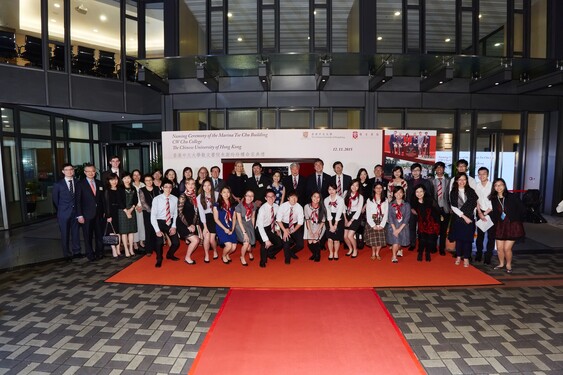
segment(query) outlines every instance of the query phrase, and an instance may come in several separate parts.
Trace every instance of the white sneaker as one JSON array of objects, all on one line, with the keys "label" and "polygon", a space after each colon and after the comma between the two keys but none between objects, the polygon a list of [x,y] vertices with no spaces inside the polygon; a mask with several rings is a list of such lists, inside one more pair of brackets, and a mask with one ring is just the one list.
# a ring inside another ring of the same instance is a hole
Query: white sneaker
[{"label": "white sneaker", "polygon": [[403,251],[402,249],[397,251],[397,256],[399,257],[403,257]]}]

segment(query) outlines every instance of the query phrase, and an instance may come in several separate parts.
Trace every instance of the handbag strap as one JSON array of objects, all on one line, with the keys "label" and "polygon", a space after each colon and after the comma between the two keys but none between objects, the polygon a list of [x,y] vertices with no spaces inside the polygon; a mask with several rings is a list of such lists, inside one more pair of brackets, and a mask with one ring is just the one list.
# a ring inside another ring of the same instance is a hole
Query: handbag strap
[{"label": "handbag strap", "polygon": [[104,233],[107,233],[108,231],[108,225],[111,226],[112,232],[112,233],[116,233],[113,225],[111,222],[106,222],[106,225]]}]

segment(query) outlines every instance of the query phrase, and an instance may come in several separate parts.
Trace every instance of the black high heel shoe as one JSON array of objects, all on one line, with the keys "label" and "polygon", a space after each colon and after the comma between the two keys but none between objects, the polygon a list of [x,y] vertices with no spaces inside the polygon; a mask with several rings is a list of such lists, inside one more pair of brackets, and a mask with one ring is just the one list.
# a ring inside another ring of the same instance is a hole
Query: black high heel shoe
[{"label": "black high heel shoe", "polygon": [[231,262],[229,260],[225,260],[224,256],[223,258],[222,256],[222,260],[224,264],[228,264]]}]

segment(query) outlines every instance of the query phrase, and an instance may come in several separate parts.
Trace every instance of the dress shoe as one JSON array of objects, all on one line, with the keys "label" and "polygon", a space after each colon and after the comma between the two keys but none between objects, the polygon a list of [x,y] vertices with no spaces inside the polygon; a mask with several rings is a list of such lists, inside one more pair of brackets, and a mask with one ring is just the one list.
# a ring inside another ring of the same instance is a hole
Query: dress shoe
[{"label": "dress shoe", "polygon": [[291,255],[291,259],[299,259],[297,255],[293,254]]},{"label": "dress shoe", "polygon": [[354,254],[350,256],[352,257],[350,258],[357,258],[358,254],[357,252],[354,256]]},{"label": "dress shoe", "polygon": [[431,258],[430,254],[426,254],[425,260],[428,262],[432,261],[431,260]]},{"label": "dress shoe", "polygon": [[266,267],[266,263],[264,262],[260,262],[259,266],[262,268],[265,268]]},{"label": "dress shoe", "polygon": [[192,262],[190,262],[186,260],[184,260],[185,263],[189,265],[195,265],[196,263],[195,259],[194,261],[193,259]]},{"label": "dress shoe", "polygon": [[71,256],[67,256],[66,258],[65,256],[65,260],[67,263],[71,263],[73,259],[73,257]]},{"label": "dress shoe", "polygon": [[204,263],[210,263],[210,261],[209,260],[205,260],[204,258]]},{"label": "dress shoe", "polygon": [[162,261],[160,260],[156,262],[155,266],[156,268],[160,268],[162,265]]},{"label": "dress shoe", "polygon": [[218,255],[214,255],[213,258],[214,260],[218,259]]},{"label": "dress shoe", "polygon": [[79,259],[84,257],[84,255],[80,253],[76,254],[74,254],[73,257],[75,259]]},{"label": "dress shoe", "polygon": [[222,260],[224,264],[229,264],[230,262],[230,260],[229,260],[224,257],[222,257]]},{"label": "dress shoe", "polygon": [[331,261],[334,259],[332,257],[328,257],[328,260]]},{"label": "dress shoe", "polygon": [[446,255],[445,250],[442,249],[440,250],[439,251],[440,256],[445,256]]},{"label": "dress shoe", "polygon": [[147,252],[146,255],[147,257],[151,257],[152,256],[152,252]]},{"label": "dress shoe", "polygon": [[167,255],[166,258],[173,261],[177,261],[181,259],[173,255]]},{"label": "dress shoe", "polygon": [[417,257],[417,261],[421,262],[423,260],[422,257],[423,259],[422,253],[419,253]]},{"label": "dress shoe", "polygon": [[249,252],[248,254],[249,256],[249,260],[252,261],[254,260],[254,258],[253,254]]},{"label": "dress shoe", "polygon": [[315,260],[315,255],[313,255],[308,259],[311,260]]},{"label": "dress shoe", "polygon": [[287,261],[286,259],[284,263],[287,265],[291,265],[289,264],[291,263],[289,259],[287,259]]},{"label": "dress shoe", "polygon": [[408,250],[410,251],[414,251],[416,247],[415,245],[410,245],[412,246],[409,246]]},{"label": "dress shoe", "polygon": [[351,256],[352,252],[353,251],[350,251],[346,253],[345,256]]},{"label": "dress shoe", "polygon": [[276,256],[274,255],[268,255],[268,258],[274,260],[276,259]]},{"label": "dress shoe", "polygon": [[334,261],[338,261],[339,259],[339,257],[334,257],[334,259],[333,257]]}]

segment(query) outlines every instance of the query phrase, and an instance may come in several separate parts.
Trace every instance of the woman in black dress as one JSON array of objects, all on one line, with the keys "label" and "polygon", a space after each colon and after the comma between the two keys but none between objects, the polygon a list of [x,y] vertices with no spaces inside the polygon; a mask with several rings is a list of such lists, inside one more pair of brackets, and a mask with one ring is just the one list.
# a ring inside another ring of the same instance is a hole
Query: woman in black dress
[{"label": "woman in black dress", "polygon": [[136,188],[132,184],[132,179],[130,173],[124,172],[121,179],[123,184],[118,188],[119,204],[118,218],[119,220],[119,231],[124,248],[127,257],[135,255],[134,250],[134,234],[138,230],[135,212],[138,201],[138,196]]},{"label": "woman in black dress", "polygon": [[153,177],[149,174],[144,175],[144,187],[140,189],[139,197],[141,204],[143,215],[145,231],[145,250],[147,256],[151,256],[156,247],[156,234],[150,220],[152,204],[153,199],[159,194],[159,190],[154,186]]},{"label": "woman in black dress", "polygon": [[[119,234],[119,222],[118,215],[120,204],[119,190],[118,189],[119,179],[116,173],[109,173],[105,181],[106,187],[104,194],[104,210],[107,223],[105,228],[109,227],[109,231],[107,229],[105,235],[107,232]],[[120,249],[120,245],[111,245],[113,257],[116,258],[121,255]]]},{"label": "woman in black dress", "polygon": [[199,244],[199,220],[197,198],[195,187],[195,180],[191,178],[186,180],[184,193],[179,197],[178,204],[178,211],[177,230],[180,238],[184,239],[188,247],[185,259],[186,264],[192,265],[196,263],[195,260],[191,260],[191,256]]},{"label": "woman in black dress", "polygon": [[512,248],[515,241],[525,236],[523,221],[526,211],[525,206],[515,193],[511,193],[507,190],[505,181],[501,178],[496,178],[493,183],[493,188],[489,197],[493,206],[493,210],[490,214],[496,229],[495,233],[497,252],[499,260],[499,265],[494,269],[501,269],[506,266],[506,273],[512,273]]},{"label": "woman in black dress", "polygon": [[179,182],[179,192],[180,194],[184,193],[185,189],[185,184],[187,179],[192,178],[193,178],[193,172],[191,168],[192,167],[185,167],[182,172],[183,179]]},{"label": "woman in black dress", "polygon": [[475,210],[477,206],[478,197],[475,191],[468,185],[468,178],[466,174],[462,172],[457,175],[453,183],[452,189],[450,193],[450,199],[453,213],[450,234],[452,240],[456,241],[456,259],[455,264],[460,265],[462,256],[464,260],[464,267],[468,267],[471,254],[475,230]]},{"label": "woman in black dress", "polygon": [[172,182],[173,185],[171,194],[177,197],[179,197],[180,194],[178,182],[176,173],[174,169],[167,169],[164,174],[164,178]]},{"label": "woman in black dress", "polygon": [[245,195],[248,176],[244,172],[244,167],[242,161],[236,161],[234,166],[234,170],[227,180],[226,185],[230,187],[232,196],[236,201],[240,203],[241,199]]}]

